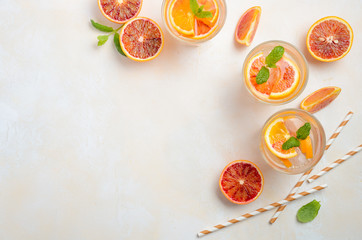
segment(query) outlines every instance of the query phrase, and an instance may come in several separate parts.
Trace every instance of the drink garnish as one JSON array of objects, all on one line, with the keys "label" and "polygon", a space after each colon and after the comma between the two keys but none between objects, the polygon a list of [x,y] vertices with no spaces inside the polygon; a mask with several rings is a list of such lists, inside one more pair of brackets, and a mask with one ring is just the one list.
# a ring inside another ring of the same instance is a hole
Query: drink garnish
[{"label": "drink garnish", "polygon": [[267,81],[269,77],[269,70],[264,66],[262,66],[262,67],[259,71],[256,77],[256,82],[257,84],[261,84]]},{"label": "drink garnish", "polygon": [[308,122],[303,125],[303,126],[298,129],[296,133],[297,133],[297,138],[302,140],[306,139],[309,136],[311,128],[310,122],[309,124]]},{"label": "drink garnish", "polygon": [[276,64],[283,56],[284,52],[284,47],[280,46],[277,46],[273,48],[273,49],[268,55],[265,60],[266,64],[266,66],[263,66],[259,71],[256,77],[256,80],[257,84],[261,84],[267,82],[267,81],[269,77],[269,69],[267,68],[275,68],[277,67]]},{"label": "drink garnish", "polygon": [[298,210],[297,214],[297,218],[299,222],[306,223],[312,221],[318,214],[321,205],[318,201],[314,200],[313,201],[303,206]]},{"label": "drink garnish", "polygon": [[193,14],[198,18],[212,18],[213,16],[213,14],[209,11],[203,11],[204,6],[199,6],[197,0],[190,0],[190,7]]},{"label": "drink garnish", "polygon": [[283,143],[282,148],[283,150],[287,150],[293,147],[299,147],[300,145],[300,141],[297,139],[304,140],[309,136],[311,128],[311,126],[309,122],[307,122],[301,127],[297,130],[297,137],[290,137],[287,141]]},{"label": "drink garnish", "polygon": [[297,138],[293,137],[290,137],[287,141],[283,143],[282,148],[283,150],[287,150],[293,147],[298,147],[300,146],[300,142]]},{"label": "drink garnish", "polygon": [[97,46],[101,46],[103,45],[107,42],[110,35],[114,34],[114,44],[118,52],[124,56],[126,56],[123,52],[120,46],[118,30],[120,30],[123,25],[116,29],[114,29],[111,27],[100,24],[91,19],[91,23],[93,27],[100,31],[110,33],[107,35],[101,35],[97,36],[98,42]]},{"label": "drink garnish", "polygon": [[275,68],[277,67],[276,64],[283,56],[284,52],[284,47],[280,46],[277,46],[273,48],[273,49],[266,58],[265,61],[267,65],[267,67],[271,68]]}]

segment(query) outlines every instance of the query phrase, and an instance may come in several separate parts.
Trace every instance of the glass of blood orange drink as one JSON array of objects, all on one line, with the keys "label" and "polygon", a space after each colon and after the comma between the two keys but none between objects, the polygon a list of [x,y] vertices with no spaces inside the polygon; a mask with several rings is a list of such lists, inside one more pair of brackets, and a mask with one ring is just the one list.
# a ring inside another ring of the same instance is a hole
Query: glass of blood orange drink
[{"label": "glass of blood orange drink", "polygon": [[177,39],[187,43],[196,44],[212,39],[221,29],[223,27],[226,17],[226,6],[224,0],[163,0],[162,11],[163,20],[169,33]]},{"label": "glass of blood orange drink", "polygon": [[250,94],[259,101],[266,103],[278,105],[287,103],[299,96],[306,86],[308,79],[308,66],[304,56],[296,47],[289,43],[282,41],[267,41],[256,46],[247,56],[243,65],[243,73],[242,75],[243,81]]},{"label": "glass of blood orange drink", "polygon": [[320,122],[312,115],[304,110],[296,109],[285,109],[274,114],[267,120],[262,130],[260,148],[265,161],[273,168],[281,172],[289,174],[297,174],[305,172],[317,164],[322,157],[323,156],[326,144],[326,139],[324,130]]}]

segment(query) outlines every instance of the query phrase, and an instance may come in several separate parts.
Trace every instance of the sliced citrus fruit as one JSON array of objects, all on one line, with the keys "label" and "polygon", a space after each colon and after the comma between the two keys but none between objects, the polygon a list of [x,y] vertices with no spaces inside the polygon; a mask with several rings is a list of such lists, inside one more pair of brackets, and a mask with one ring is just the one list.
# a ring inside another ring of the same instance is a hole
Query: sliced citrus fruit
[{"label": "sliced citrus fruit", "polygon": [[289,168],[293,165],[292,164],[288,159],[279,158],[287,168]]},{"label": "sliced citrus fruit", "polygon": [[306,139],[302,140],[300,140],[300,149],[302,153],[304,153],[307,159],[313,158],[313,148],[311,138],[308,136]]},{"label": "sliced citrus fruit", "polygon": [[196,18],[191,9],[189,0],[174,0],[170,6],[169,16],[172,27],[182,35],[189,37],[200,39],[205,37],[211,34],[215,28],[219,12],[218,6],[216,0],[197,0],[199,6],[203,6],[203,11],[208,11],[212,13],[213,17],[211,18]]},{"label": "sliced citrus fruit", "polygon": [[247,67],[247,76],[249,84],[250,85],[251,84],[254,89],[263,97],[269,97],[272,91],[274,84],[279,80],[280,76],[280,69],[278,68],[274,68],[270,69],[270,75],[267,81],[267,82],[261,84],[257,84],[256,79],[256,77],[261,67],[265,65],[265,58],[262,53],[259,53],[251,59]]},{"label": "sliced citrus fruit", "polygon": [[282,149],[282,147],[283,143],[287,141],[290,137],[291,136],[288,130],[285,125],[283,118],[277,118],[271,123],[270,123],[265,132],[264,138],[267,146],[270,151],[276,156],[280,158],[287,159],[297,156],[297,153],[294,148],[291,148],[287,150]]},{"label": "sliced citrus fruit", "polygon": [[277,99],[285,98],[286,97],[293,93],[298,85],[300,77],[299,71],[295,64],[289,59],[285,56],[277,63],[277,67],[281,70],[281,76],[279,80],[275,83],[270,94],[270,98]]},{"label": "sliced citrus fruit", "polygon": [[338,17],[334,16],[330,16],[321,19],[312,25],[308,32],[306,42],[308,50],[313,57],[320,61],[329,62],[338,60],[344,57],[350,50],[352,45],[353,39],[353,32],[351,26],[344,20]]},{"label": "sliced citrus fruit", "polygon": [[325,87],[318,90],[309,95],[302,101],[300,105],[301,109],[305,110],[311,113],[314,113],[322,109],[328,105],[338,96],[341,91],[341,88],[332,86],[328,87]]},{"label": "sliced citrus fruit", "polygon": [[248,46],[250,45],[253,40],[254,37],[259,23],[261,12],[261,8],[258,6],[254,6],[256,7],[249,8],[240,18],[237,24],[235,32],[235,40],[241,44]]},{"label": "sliced citrus fruit", "polygon": [[223,170],[220,177],[219,182],[220,189],[227,199],[234,203],[239,204],[247,204],[257,199],[261,193],[263,189],[264,180],[261,172],[259,168],[253,163],[249,161],[243,160],[237,160],[228,164]]},{"label": "sliced citrus fruit", "polygon": [[162,31],[158,24],[152,20],[148,18],[142,17],[138,17],[127,22],[122,28],[120,32],[120,44],[122,49],[126,56],[133,60],[138,61],[148,61],[153,59],[159,55],[163,47],[164,40]]},{"label": "sliced citrus fruit", "polygon": [[122,24],[137,16],[139,13],[141,9],[142,4],[142,0],[98,0],[98,5],[103,15],[109,20],[116,23]]},{"label": "sliced citrus fruit", "polygon": [[191,10],[190,6],[190,2],[187,0],[175,0],[171,3],[170,10],[170,21],[172,26],[180,33],[184,35],[194,35],[194,27],[195,19],[194,15]]},{"label": "sliced citrus fruit", "polygon": [[213,27],[214,24],[218,18],[219,9],[218,6],[217,2],[214,0],[197,0],[199,6],[203,6],[203,11],[209,11],[214,16],[211,18],[198,18],[198,19],[206,24],[210,27]]}]

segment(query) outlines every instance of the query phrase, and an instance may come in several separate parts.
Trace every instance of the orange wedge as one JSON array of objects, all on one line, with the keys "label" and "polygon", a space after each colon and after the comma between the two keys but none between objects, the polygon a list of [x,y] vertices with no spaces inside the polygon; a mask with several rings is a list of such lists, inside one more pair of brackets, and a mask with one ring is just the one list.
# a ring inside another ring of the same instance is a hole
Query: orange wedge
[{"label": "orange wedge", "polygon": [[311,113],[314,113],[322,109],[328,105],[338,96],[341,91],[341,88],[332,86],[328,87],[325,87],[318,90],[314,92],[308,96],[302,101],[300,105],[301,109],[305,110]]},{"label": "orange wedge", "polygon": [[292,163],[287,159],[280,158],[280,159],[287,168],[290,168],[292,165]]},{"label": "orange wedge", "polygon": [[291,148],[287,150],[282,149],[282,147],[283,143],[287,141],[290,137],[291,136],[289,132],[284,123],[284,122],[283,118],[277,118],[271,123],[269,125],[266,130],[264,137],[267,146],[270,151],[276,156],[283,159],[288,159],[297,156],[297,153],[294,148]]},{"label": "orange wedge", "polygon": [[306,139],[302,140],[300,140],[300,149],[302,153],[304,153],[307,159],[313,158],[313,148],[311,138],[308,136]]},{"label": "orange wedge", "polygon": [[249,46],[253,40],[254,37],[259,23],[261,13],[261,9],[258,5],[247,10],[240,18],[237,24],[235,32],[235,40],[239,43],[244,45]]},{"label": "orange wedge", "polygon": [[338,60],[344,57],[350,50],[352,45],[353,39],[353,32],[351,27],[348,22],[338,17],[334,16],[330,16],[321,19],[314,23],[309,30],[307,36],[306,42],[308,50],[313,57],[318,60],[326,62],[330,62]]}]

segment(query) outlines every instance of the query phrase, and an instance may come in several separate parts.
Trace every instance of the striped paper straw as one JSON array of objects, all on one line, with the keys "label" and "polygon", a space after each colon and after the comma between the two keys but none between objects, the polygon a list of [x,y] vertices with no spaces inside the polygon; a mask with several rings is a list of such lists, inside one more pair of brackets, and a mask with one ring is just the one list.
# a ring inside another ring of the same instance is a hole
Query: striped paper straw
[{"label": "striped paper straw", "polygon": [[[337,138],[341,131],[351,118],[353,114],[353,112],[351,111],[347,113],[347,114],[343,120],[336,129],[328,140],[326,145],[324,155],[326,152],[330,147],[336,138]],[[293,196],[303,184],[306,180],[313,169],[313,168],[304,173],[292,189],[287,197]],[[270,220],[270,224],[273,224],[281,213],[286,207],[286,205],[281,205],[276,211]]]},{"label": "striped paper straw", "polygon": [[287,203],[308,195],[326,188],[328,184],[323,184],[310,189],[299,193],[294,195],[295,196],[288,197],[284,199],[277,202],[272,203],[262,208],[260,208],[252,212],[248,213],[236,218],[228,220],[227,222],[220,224],[214,226],[206,229],[198,233],[198,237],[201,237],[231,225],[244,220],[252,217],[259,214],[280,206]]},{"label": "striped paper straw", "polygon": [[[302,174],[302,175],[298,181],[292,189],[288,195],[287,198],[290,197],[292,197],[302,185],[308,177],[310,173],[313,169],[313,168]],[[276,211],[270,220],[270,224],[273,224],[277,219],[280,214],[286,207],[286,205],[281,205]]]},{"label": "striped paper straw", "polygon": [[312,176],[308,179],[309,184],[310,183],[322,176],[334,168],[340,165],[340,164],[348,159],[362,150],[362,144],[360,145],[351,151],[349,152],[341,158],[335,161],[331,164],[328,166],[324,168],[318,173]]},{"label": "striped paper straw", "polygon": [[325,150],[328,150],[330,146],[331,146],[334,141],[338,136],[343,128],[348,122],[349,121],[353,114],[353,113],[351,110],[346,116],[339,126],[338,127],[334,132],[327,142]]}]

